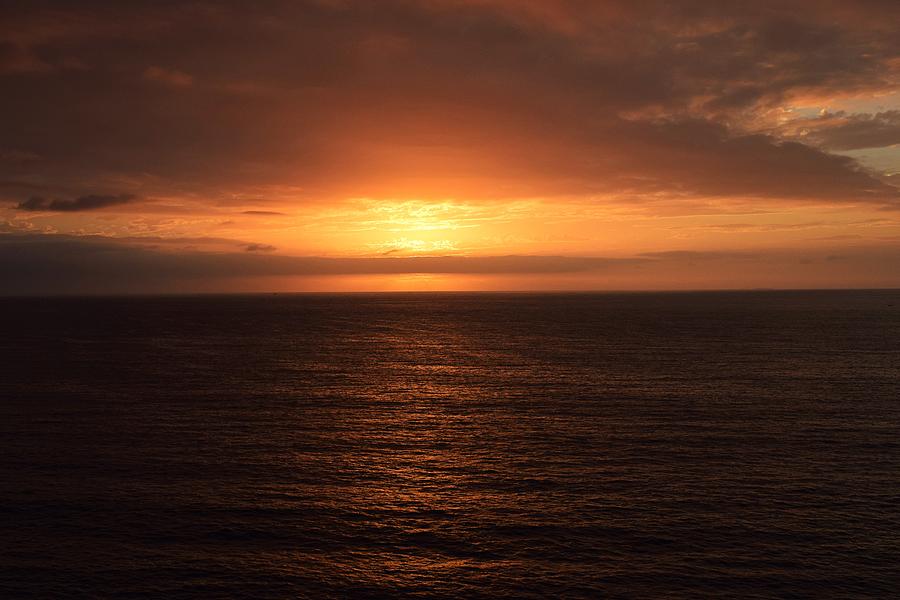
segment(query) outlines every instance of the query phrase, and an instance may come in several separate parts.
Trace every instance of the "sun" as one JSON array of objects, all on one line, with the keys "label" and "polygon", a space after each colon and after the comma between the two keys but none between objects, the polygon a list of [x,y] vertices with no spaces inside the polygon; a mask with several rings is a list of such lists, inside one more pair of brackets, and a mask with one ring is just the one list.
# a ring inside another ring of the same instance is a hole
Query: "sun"
[{"label": "sun", "polygon": [[436,255],[457,254],[463,252],[467,243],[482,225],[484,208],[477,205],[452,199],[430,200],[417,199],[379,200],[364,199],[360,202],[362,209],[358,222],[371,239],[366,245],[373,253],[381,255]]}]

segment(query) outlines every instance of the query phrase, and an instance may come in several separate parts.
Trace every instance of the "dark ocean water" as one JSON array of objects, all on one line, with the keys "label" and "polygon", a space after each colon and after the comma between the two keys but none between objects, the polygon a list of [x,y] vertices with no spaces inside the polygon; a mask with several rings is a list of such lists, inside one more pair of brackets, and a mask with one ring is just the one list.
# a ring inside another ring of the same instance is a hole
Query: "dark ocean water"
[{"label": "dark ocean water", "polygon": [[565,295],[413,294],[0,300],[0,597],[328,598],[361,597],[900,597],[900,291]]}]

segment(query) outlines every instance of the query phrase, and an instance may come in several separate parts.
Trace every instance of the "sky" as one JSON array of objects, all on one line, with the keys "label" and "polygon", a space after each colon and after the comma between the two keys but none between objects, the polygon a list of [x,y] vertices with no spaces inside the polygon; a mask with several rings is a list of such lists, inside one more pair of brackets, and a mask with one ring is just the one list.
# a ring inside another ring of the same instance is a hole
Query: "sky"
[{"label": "sky", "polygon": [[434,290],[603,290],[900,287],[900,3],[895,0],[607,0],[224,0],[219,2],[4,0],[0,13],[0,295],[46,294]]}]

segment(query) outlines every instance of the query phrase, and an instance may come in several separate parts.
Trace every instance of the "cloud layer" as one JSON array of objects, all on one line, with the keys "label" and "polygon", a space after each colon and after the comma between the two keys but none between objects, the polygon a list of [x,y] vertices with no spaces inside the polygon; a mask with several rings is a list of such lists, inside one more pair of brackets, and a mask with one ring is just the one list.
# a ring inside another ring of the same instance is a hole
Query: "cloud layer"
[{"label": "cloud layer", "polygon": [[[646,0],[328,0],[194,1],[7,0],[0,6],[0,217],[10,224],[2,242],[7,293],[20,289],[101,288],[105,281],[134,281],[121,288],[167,288],[168,280],[429,273],[466,275],[582,277],[593,285],[630,287],[629,269],[663,285],[683,287],[707,262],[709,279],[730,287],[729,271],[747,273],[747,281],[821,285],[830,268],[836,282],[872,285],[894,281],[874,257],[891,264],[900,221],[900,30],[900,4],[894,0]],[[822,256],[845,256],[853,260],[823,262]]]},{"label": "cloud layer", "polygon": [[[765,287],[900,287],[900,243],[881,248],[859,248],[839,254],[777,250],[764,252],[655,252],[627,258],[540,256],[456,256],[345,258],[281,256],[256,252],[203,252],[171,249],[159,245],[77,236],[6,233],[0,236],[0,296],[19,295],[178,292],[259,290],[258,280],[270,282],[261,289],[292,290],[300,289],[329,290],[339,278],[363,277],[378,289],[377,278],[411,275],[470,277],[500,277],[529,289],[689,289]],[[295,283],[299,280],[315,280],[313,287]],[[281,286],[270,287],[272,281],[282,281]]]},{"label": "cloud layer", "polygon": [[828,154],[828,150],[892,142],[894,134],[852,136],[849,126],[892,127],[892,115],[861,117],[846,127],[785,144],[768,121],[776,108],[807,99],[889,91],[897,86],[900,49],[895,27],[900,11],[895,2],[768,1],[602,2],[577,1],[428,0],[171,3],[44,2],[4,2],[0,31],[6,92],[0,100],[3,141],[9,151],[39,156],[41,161],[3,163],[6,179],[67,187],[71,195],[87,195],[82,182],[132,185],[127,193],[200,193],[214,201],[238,190],[290,185],[304,202],[337,196],[467,196],[496,197],[601,193],[736,196],[897,203],[897,188],[851,161]]}]

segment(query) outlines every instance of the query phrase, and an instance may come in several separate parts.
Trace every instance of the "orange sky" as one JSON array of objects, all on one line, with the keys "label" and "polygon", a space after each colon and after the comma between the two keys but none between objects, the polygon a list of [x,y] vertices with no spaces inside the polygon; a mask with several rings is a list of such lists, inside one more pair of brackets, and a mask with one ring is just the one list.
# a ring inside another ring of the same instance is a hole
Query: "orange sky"
[{"label": "orange sky", "polygon": [[296,2],[7,2],[0,16],[0,294],[98,292],[515,289],[691,289],[778,287],[898,287],[900,274],[900,4],[889,1],[648,2],[556,0],[312,0]]}]

